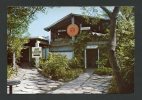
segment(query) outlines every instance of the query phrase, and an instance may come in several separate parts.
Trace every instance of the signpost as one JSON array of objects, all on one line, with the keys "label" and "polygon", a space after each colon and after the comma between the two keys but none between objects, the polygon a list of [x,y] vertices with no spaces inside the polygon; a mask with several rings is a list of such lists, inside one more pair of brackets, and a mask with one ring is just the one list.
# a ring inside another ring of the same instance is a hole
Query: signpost
[{"label": "signpost", "polygon": [[42,57],[42,48],[40,47],[32,47],[32,58]]},{"label": "signpost", "polygon": [[39,47],[39,43],[41,42],[37,41],[35,44],[35,47],[32,47],[32,58],[35,58],[35,61],[36,67],[39,67],[39,58],[42,57],[42,47]]}]

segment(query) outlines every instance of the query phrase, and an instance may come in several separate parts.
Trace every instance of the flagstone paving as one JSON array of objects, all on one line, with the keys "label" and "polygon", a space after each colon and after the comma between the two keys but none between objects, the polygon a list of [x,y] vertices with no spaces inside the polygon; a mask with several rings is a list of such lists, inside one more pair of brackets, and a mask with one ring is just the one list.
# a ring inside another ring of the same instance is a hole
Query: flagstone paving
[{"label": "flagstone paving", "polygon": [[[82,74],[77,78],[76,79],[66,83],[61,82],[57,81],[49,80],[51,79],[46,78],[39,73],[36,68],[24,69],[20,68],[17,76],[19,76],[20,76],[21,81],[21,83],[19,85],[15,86],[13,86],[13,94],[103,94],[107,93],[107,89],[110,83],[110,78],[111,80],[112,76],[101,76],[94,74],[92,69],[88,69]],[[24,74],[23,76],[22,76],[19,75]]]},{"label": "flagstone paving", "polygon": [[[113,76],[104,76],[106,75],[100,76],[96,74],[92,74],[92,73],[93,72],[89,71],[86,73],[82,74],[76,79],[70,82],[65,84],[66,85],[61,86],[60,88],[53,91],[48,92],[48,93],[55,94],[106,94],[108,91],[108,86],[110,85],[110,81],[112,77]],[[88,74],[89,73],[91,74]]]},{"label": "flagstone paving", "polygon": [[13,94],[42,94],[47,93],[47,92],[57,88],[62,85],[63,85],[63,82],[55,81],[49,79],[41,75],[37,70],[37,69],[34,68],[30,69],[32,68],[28,69],[30,68],[25,69],[19,68],[18,73],[18,75],[16,76],[23,75],[19,77],[16,78],[21,80],[21,83],[19,85],[15,86],[13,86]]}]

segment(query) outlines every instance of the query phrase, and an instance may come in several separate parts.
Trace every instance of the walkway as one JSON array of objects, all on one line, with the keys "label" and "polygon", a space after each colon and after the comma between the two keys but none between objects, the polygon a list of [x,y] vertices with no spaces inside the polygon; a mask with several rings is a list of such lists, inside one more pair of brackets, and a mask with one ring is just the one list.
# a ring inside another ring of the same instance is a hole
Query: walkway
[{"label": "walkway", "polygon": [[17,76],[21,76],[20,77],[16,77],[21,80],[21,83],[19,85],[15,86],[13,86],[13,94],[43,94],[47,93],[47,92],[57,88],[62,85],[63,85],[63,82],[55,81],[51,80],[47,78],[46,78],[40,74],[37,70],[37,69],[34,68],[30,69],[32,68],[28,69],[30,68],[25,69],[19,68],[19,69],[18,73],[19,72]]},{"label": "walkway", "polygon": [[99,76],[95,74],[93,74],[93,70],[91,69],[87,69],[85,73],[82,74],[76,79],[67,83],[60,82],[58,81],[54,81],[44,77],[37,71],[38,70],[34,68],[32,69],[23,69],[21,68],[20,67],[18,77],[19,75],[21,79],[22,77],[21,84],[18,85],[13,87],[13,94],[98,94],[107,93],[107,88],[110,83],[111,82],[109,82],[112,77],[110,76]]},{"label": "walkway", "polygon": [[86,72],[86,73],[81,74],[78,78],[62,86],[58,89],[47,93],[56,94],[104,94],[108,92],[107,89],[108,91],[108,86],[110,83],[110,79],[111,81],[112,76],[100,76],[95,74],[91,74],[93,73],[93,70],[92,69],[88,69]]}]

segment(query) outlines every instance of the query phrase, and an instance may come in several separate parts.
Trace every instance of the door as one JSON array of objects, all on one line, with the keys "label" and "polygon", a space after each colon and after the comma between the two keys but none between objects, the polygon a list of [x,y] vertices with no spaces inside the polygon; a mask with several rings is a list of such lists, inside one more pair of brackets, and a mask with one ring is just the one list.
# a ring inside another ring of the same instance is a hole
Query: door
[{"label": "door", "polygon": [[22,52],[21,56],[22,56],[20,60],[22,63],[29,63],[29,48],[25,49],[23,49]]},{"label": "door", "polygon": [[96,61],[98,60],[98,49],[87,49],[86,52],[86,56],[87,64],[87,68],[93,68],[97,67]]}]

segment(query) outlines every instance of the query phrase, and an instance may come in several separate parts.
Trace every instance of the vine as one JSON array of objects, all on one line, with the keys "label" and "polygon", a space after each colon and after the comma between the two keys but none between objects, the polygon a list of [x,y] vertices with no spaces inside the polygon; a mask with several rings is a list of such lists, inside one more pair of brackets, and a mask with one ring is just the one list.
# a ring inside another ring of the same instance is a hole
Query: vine
[{"label": "vine", "polygon": [[91,35],[86,32],[81,32],[76,38],[73,46],[74,48],[74,52],[76,60],[77,59],[82,66],[84,63],[83,64],[84,60],[84,50],[86,49],[84,49],[87,43],[87,42],[91,41],[92,37],[91,39]]},{"label": "vine", "polygon": [[[82,32],[79,34],[78,35],[75,40],[73,47],[74,47],[74,55],[76,56],[74,56],[81,65],[82,67],[84,64],[84,54],[85,48],[87,44],[87,42],[92,42],[96,41],[96,42],[100,40],[105,40],[105,36],[104,38],[103,36],[104,39],[102,39],[102,37],[99,37],[95,35],[91,34],[88,34],[88,32]],[[101,60],[96,62],[98,63],[99,64],[101,65],[99,66],[105,66],[107,62],[107,58],[108,60],[107,55],[106,48],[108,46],[104,46],[102,45],[98,47],[101,49],[100,52],[100,58]],[[105,51],[106,53],[104,53]]]}]

